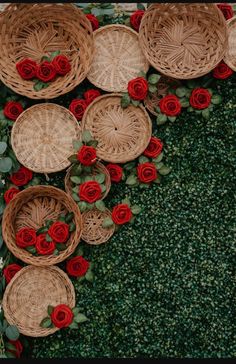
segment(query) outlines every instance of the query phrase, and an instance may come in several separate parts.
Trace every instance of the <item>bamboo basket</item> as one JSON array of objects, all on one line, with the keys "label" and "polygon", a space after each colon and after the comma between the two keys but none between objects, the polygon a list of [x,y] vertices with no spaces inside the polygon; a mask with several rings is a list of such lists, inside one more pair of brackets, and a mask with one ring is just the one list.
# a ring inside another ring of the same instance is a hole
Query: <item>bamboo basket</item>
[{"label": "bamboo basket", "polygon": [[225,55],[224,60],[227,65],[234,71],[236,72],[236,16],[235,16],[227,21],[228,35],[228,48]]}]

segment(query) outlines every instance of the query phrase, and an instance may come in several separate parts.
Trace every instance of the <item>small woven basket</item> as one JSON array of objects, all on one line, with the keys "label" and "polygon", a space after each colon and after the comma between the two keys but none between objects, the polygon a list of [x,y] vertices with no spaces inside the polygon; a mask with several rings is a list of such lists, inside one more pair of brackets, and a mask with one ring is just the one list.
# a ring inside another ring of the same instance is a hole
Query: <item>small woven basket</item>
[{"label": "small woven basket", "polygon": [[[36,3],[32,4],[23,4],[12,4],[4,11],[0,15],[0,78],[3,83],[14,91],[20,94],[33,99],[49,99],[54,98],[69,92],[82,82],[85,78],[91,65],[94,47],[92,29],[90,22],[79,8],[71,4]],[[57,77],[54,81],[50,82],[49,86],[38,91],[34,90],[34,82],[22,79],[18,73],[16,67],[16,63],[26,58],[32,59],[39,63],[43,56],[48,56],[50,53],[58,50],[69,59],[71,66],[71,71],[63,77]]]},{"label": "small woven basket", "polygon": [[91,68],[87,76],[90,82],[96,86],[106,91],[113,92],[121,92],[126,91],[128,82],[132,79],[137,77],[140,71],[146,72],[148,69],[148,63],[140,47],[137,33],[129,27],[122,25],[108,25],[100,28],[94,32],[94,37],[95,47],[94,56]]},{"label": "small woven basket", "polygon": [[121,106],[121,94],[114,93],[101,96],[95,99],[88,107],[83,115],[82,124],[82,130],[90,130],[90,131],[94,139],[98,141],[97,152],[97,156],[101,159],[113,163],[124,163],[133,160],[143,153],[150,141],[152,130],[152,123],[147,112],[143,106],[136,107],[131,105],[124,109]]},{"label": "small woven basket", "polygon": [[[9,203],[4,211],[2,222],[2,230],[3,238],[8,248],[12,254],[26,263],[38,266],[48,266],[59,263],[71,255],[80,241],[82,230],[82,219],[80,211],[78,207],[71,197],[63,191],[57,188],[50,186],[33,186],[35,187],[30,187],[19,193]],[[66,244],[67,248],[56,255],[35,256],[24,249],[22,249],[16,245],[16,235],[17,231],[24,227],[28,227],[37,230],[44,225],[46,220],[51,220],[56,221],[61,214],[65,214],[72,211],[74,215],[73,221],[76,227],[75,231],[71,232],[69,239]]]},{"label": "small woven basket", "polygon": [[225,54],[224,60],[227,65],[234,71],[236,72],[236,16],[235,16],[227,21],[228,35],[228,46],[227,50]]},{"label": "small woven basket", "polygon": [[73,285],[67,275],[62,270],[55,266],[47,267],[40,267],[28,266],[23,268],[15,275],[7,286],[2,300],[4,314],[9,324],[17,326],[20,333],[27,336],[36,337],[40,337],[47,336],[54,333],[60,329],[55,327],[51,328],[43,328],[39,325],[43,319],[48,316],[47,309],[49,305],[54,306],[54,307],[60,304],[66,304],[72,309],[75,305],[75,294]]},{"label": "small woven basket", "polygon": [[227,46],[227,31],[225,19],[222,13],[215,4],[207,3],[161,3],[157,4],[153,4],[146,10],[141,22],[139,33],[140,44],[146,57],[152,66],[163,74],[167,76],[179,79],[190,79],[199,77],[208,73],[221,61],[225,53]]},{"label": "small woven basket", "polygon": [[69,157],[73,152],[73,140],[78,140],[80,137],[80,127],[74,115],[67,109],[54,103],[45,103],[32,106],[23,112],[14,123],[12,130],[11,137],[12,147],[20,163],[31,170],[38,173],[50,173],[60,171],[66,168],[70,165]]}]

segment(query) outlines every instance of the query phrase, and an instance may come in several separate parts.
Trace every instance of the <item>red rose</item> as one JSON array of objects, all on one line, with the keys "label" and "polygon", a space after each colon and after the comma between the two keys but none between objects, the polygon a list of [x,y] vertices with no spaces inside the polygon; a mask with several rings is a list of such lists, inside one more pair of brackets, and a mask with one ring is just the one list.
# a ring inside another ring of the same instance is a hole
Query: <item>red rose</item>
[{"label": "red rose", "polygon": [[46,239],[46,234],[41,234],[37,236],[36,242],[35,246],[38,254],[43,255],[49,255],[53,253],[56,248],[55,243],[54,241],[47,242]]},{"label": "red rose", "polygon": [[82,183],[79,187],[79,196],[82,201],[85,201],[89,203],[93,203],[98,200],[101,199],[102,193],[102,191],[100,185],[97,181],[89,181]]},{"label": "red rose", "polygon": [[51,318],[52,323],[58,328],[68,327],[72,322],[73,320],[74,315],[72,311],[68,306],[64,304],[60,304],[54,308],[50,316]]},{"label": "red rose", "polygon": [[134,12],[130,17],[130,23],[133,29],[135,29],[138,33],[140,25],[140,24],[143,16],[145,12],[144,10],[138,10]]},{"label": "red rose", "polygon": [[93,31],[94,31],[99,28],[99,22],[97,18],[97,17],[92,14],[86,14],[87,19],[91,22],[92,27]]},{"label": "red rose", "polygon": [[89,267],[89,262],[86,260],[81,256],[77,256],[67,261],[66,268],[67,272],[70,276],[79,277],[84,276],[86,273]]},{"label": "red rose", "polygon": [[88,105],[99,96],[102,94],[97,90],[93,89],[89,89],[91,90],[87,90],[84,94],[85,95],[83,95],[87,103],[87,105]]},{"label": "red rose", "polygon": [[117,183],[121,181],[123,174],[123,169],[119,165],[110,163],[106,167],[109,172],[111,179],[112,182],[116,182]]},{"label": "red rose", "polygon": [[69,109],[74,115],[77,119],[77,120],[81,120],[85,111],[87,107],[87,102],[85,100],[81,99],[73,99],[69,106]]},{"label": "red rose", "polygon": [[15,121],[22,112],[24,111],[22,105],[18,102],[12,101],[8,101],[10,102],[7,102],[4,108],[3,112],[6,117],[11,120]]},{"label": "red rose", "polygon": [[155,137],[151,137],[148,147],[146,149],[143,154],[148,157],[152,158],[156,158],[162,151],[163,147],[163,144],[161,140]]},{"label": "red rose", "polygon": [[199,109],[199,110],[207,108],[210,105],[211,101],[211,97],[212,97],[208,90],[203,88],[197,88],[193,90],[190,97],[190,105],[194,108]]},{"label": "red rose", "polygon": [[222,12],[226,20],[227,20],[233,17],[233,10],[232,6],[226,3],[219,3],[221,4],[217,4],[217,6]]},{"label": "red rose", "polygon": [[44,82],[48,82],[53,80],[54,79],[56,75],[56,71],[54,65],[51,63],[47,61],[44,61],[38,66],[36,74],[36,77],[40,80]]},{"label": "red rose", "polygon": [[16,68],[21,77],[26,80],[29,80],[35,77],[36,76],[37,64],[36,62],[30,59],[24,59],[16,64]]},{"label": "red rose", "polygon": [[7,205],[11,200],[12,200],[14,196],[20,192],[20,190],[14,187],[11,188],[6,191],[5,191],[4,195],[4,199]]},{"label": "red rose", "polygon": [[132,212],[130,208],[127,204],[119,204],[113,208],[112,213],[112,219],[115,224],[120,225],[127,223],[131,220],[132,216]]},{"label": "red rose", "polygon": [[214,77],[218,79],[225,79],[232,75],[233,74],[233,70],[223,61],[221,61],[215,68],[213,71],[213,77]]},{"label": "red rose", "polygon": [[180,114],[181,110],[181,105],[179,99],[174,95],[167,95],[161,99],[159,103],[159,106],[162,113],[168,116],[176,116]]},{"label": "red rose", "polygon": [[148,91],[148,83],[146,79],[142,77],[138,77],[134,79],[133,79],[128,82],[128,92],[130,97],[135,100],[143,100],[146,98]]},{"label": "red rose", "polygon": [[54,242],[59,243],[64,243],[68,240],[69,236],[69,225],[63,222],[59,221],[55,222],[50,226],[50,227],[48,231],[48,235],[52,238]]},{"label": "red rose", "polygon": [[80,163],[86,166],[90,166],[94,164],[96,161],[96,150],[95,148],[90,146],[85,146],[84,144],[79,150],[77,154],[77,158]]},{"label": "red rose", "polygon": [[137,175],[139,180],[144,183],[149,183],[153,181],[157,178],[157,171],[155,166],[153,163],[145,162],[147,163],[139,164],[137,167]]},{"label": "red rose", "polygon": [[69,61],[67,57],[63,55],[57,55],[52,61],[52,65],[53,65],[55,69],[57,74],[62,75],[66,75],[71,70],[71,66]]},{"label": "red rose", "polygon": [[3,274],[5,278],[7,283],[9,283],[16,273],[22,269],[22,267],[20,265],[16,264],[12,263],[14,264],[10,264],[4,268],[3,273]]},{"label": "red rose", "polygon": [[19,230],[16,235],[16,245],[20,247],[21,248],[25,248],[29,246],[35,245],[36,241],[36,232],[34,229],[25,227]]},{"label": "red rose", "polygon": [[13,346],[14,344],[15,350],[11,349],[7,349],[7,351],[13,354],[16,358],[20,358],[20,357],[22,353],[23,349],[22,342],[21,344],[20,340],[9,340],[9,344],[10,342]]},{"label": "red rose", "polygon": [[12,174],[9,178],[12,183],[13,183],[17,186],[22,186],[26,184],[33,178],[33,174],[30,170],[23,166],[21,166],[18,171]]}]

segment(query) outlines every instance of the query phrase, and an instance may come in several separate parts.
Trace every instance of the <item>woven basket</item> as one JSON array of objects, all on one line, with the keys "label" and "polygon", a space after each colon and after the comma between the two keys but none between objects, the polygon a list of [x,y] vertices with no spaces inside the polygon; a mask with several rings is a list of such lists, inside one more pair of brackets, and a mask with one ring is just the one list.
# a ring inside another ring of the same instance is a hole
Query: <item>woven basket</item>
[{"label": "woven basket", "polygon": [[103,212],[100,211],[95,208],[96,209],[89,210],[85,212],[82,214],[83,224],[82,239],[87,243],[93,245],[98,245],[107,242],[113,234],[115,230],[115,225],[112,226],[108,228],[103,228],[102,225],[104,219],[108,217],[111,218],[111,214],[109,210],[107,209]]},{"label": "woven basket", "polygon": [[124,163],[133,160],[143,153],[150,141],[152,130],[152,123],[148,114],[143,106],[136,107],[131,105],[124,109],[120,106],[121,100],[121,94],[114,93],[98,97],[90,104],[83,115],[82,124],[82,130],[90,130],[90,131],[94,139],[98,141],[97,152],[97,156],[101,159],[113,163]]},{"label": "woven basket", "polygon": [[[109,172],[103,164],[99,162],[97,162],[93,171],[92,174],[94,176],[101,173],[105,174],[105,182],[106,190],[102,195],[101,201],[102,200],[108,195],[111,187],[111,181]],[[67,171],[65,178],[65,189],[68,194],[72,195],[73,191],[72,190],[73,186],[73,182],[70,180],[71,174],[71,170],[73,166],[71,166]]]},{"label": "woven basket", "polygon": [[225,55],[224,60],[227,65],[233,70],[236,72],[236,16],[235,16],[227,21],[228,35],[228,48]]},{"label": "woven basket", "polygon": [[4,314],[9,324],[16,325],[20,333],[27,336],[36,337],[43,337],[54,333],[60,329],[56,328],[44,328],[40,327],[40,322],[48,315],[47,310],[48,305],[56,306],[60,304],[65,304],[72,308],[75,306],[75,294],[73,285],[67,275],[62,270],[55,266],[49,267],[40,267],[28,266],[23,268],[15,275],[7,286],[4,295],[2,303],[3,305]]},{"label": "woven basket", "polygon": [[141,22],[139,33],[139,37],[141,46],[145,55],[152,66],[163,74],[167,76],[179,79],[190,79],[199,77],[208,73],[221,61],[225,53],[227,46],[227,31],[225,19],[222,13],[215,4],[205,3],[160,3],[158,4],[153,4],[146,10]]},{"label": "woven basket", "polygon": [[[91,65],[94,47],[91,23],[89,21],[80,9],[71,4],[57,4],[43,3],[23,4],[11,4],[0,16],[0,80],[13,90],[18,93],[33,99],[49,99],[54,98],[69,92],[82,82],[85,78]],[[25,58],[30,58],[39,63],[42,57],[58,50],[68,57],[71,65],[71,71],[63,77],[58,77],[46,88],[36,92],[33,87],[34,82],[22,79],[16,69],[16,63]]]},{"label": "woven basket", "polygon": [[[35,187],[30,187],[19,193],[10,202],[4,211],[2,223],[2,232],[5,243],[12,254],[26,263],[38,266],[47,266],[59,263],[64,260],[72,254],[79,243],[82,231],[82,219],[80,211],[78,207],[71,197],[63,191],[57,188],[50,186],[33,186]],[[74,216],[73,221],[76,226],[75,231],[71,232],[69,240],[66,244],[67,248],[64,250],[59,252],[59,255],[35,256],[24,249],[22,249],[16,245],[15,239],[17,231],[24,227],[29,227],[37,230],[43,225],[46,220],[51,220],[56,221],[60,214],[68,213],[66,212],[73,212]]]},{"label": "woven basket", "polygon": [[95,51],[92,65],[87,77],[92,84],[106,91],[113,92],[119,92],[126,91],[128,82],[137,76],[140,71],[148,71],[148,63],[145,58],[140,47],[137,33],[129,27],[122,25],[109,25],[100,28],[94,32]]},{"label": "woven basket", "polygon": [[18,117],[13,126],[11,136],[12,147],[19,162],[29,169],[39,173],[48,173],[60,171],[66,168],[70,165],[69,157],[73,152],[73,140],[80,139],[80,127],[74,115],[67,109],[54,103],[46,103],[44,104],[38,104],[31,107],[26,110]]}]

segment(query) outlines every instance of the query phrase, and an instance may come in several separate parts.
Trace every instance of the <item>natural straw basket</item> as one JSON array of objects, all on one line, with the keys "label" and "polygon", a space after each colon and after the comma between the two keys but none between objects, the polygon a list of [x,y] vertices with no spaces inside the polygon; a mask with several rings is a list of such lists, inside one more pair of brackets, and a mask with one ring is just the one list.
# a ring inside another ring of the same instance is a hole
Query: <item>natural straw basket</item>
[{"label": "natural straw basket", "polygon": [[224,60],[227,65],[233,70],[236,72],[236,16],[235,16],[227,21],[228,35],[228,48],[225,55]]},{"label": "natural straw basket", "polygon": [[167,76],[179,79],[190,79],[199,77],[208,73],[221,61],[225,53],[227,45],[227,31],[225,19],[222,13],[215,4],[205,3],[160,3],[158,4],[153,4],[146,10],[141,22],[139,33],[139,37],[141,46],[145,55],[152,66],[163,74]]},{"label": "natural straw basket", "polygon": [[33,337],[43,337],[54,333],[59,329],[55,327],[51,328],[42,328],[39,323],[48,315],[47,310],[48,306],[50,305],[55,307],[60,304],[66,304],[72,309],[75,305],[75,294],[73,285],[67,275],[62,270],[55,266],[47,267],[40,267],[28,266],[23,268],[15,275],[7,286],[3,298],[3,306],[4,314],[9,324],[17,326],[21,334]]},{"label": "natural straw basket", "polygon": [[[98,162],[95,164],[95,168],[93,170],[92,175],[94,176],[101,173],[105,174],[105,182],[106,190],[102,195],[101,201],[102,200],[106,197],[110,190],[111,186],[111,182],[110,175],[108,171],[104,165],[100,162]],[[68,194],[72,195],[73,191],[72,190],[73,186],[73,182],[70,179],[71,175],[71,171],[73,167],[72,165],[67,171],[65,178],[65,189]]]},{"label": "natural straw basket", "polygon": [[113,234],[115,230],[115,225],[111,226],[112,227],[106,228],[102,227],[103,220],[108,217],[111,218],[111,214],[109,210],[107,209],[103,212],[95,208],[91,210],[87,211],[82,214],[83,224],[82,239],[87,243],[93,245],[98,245],[107,242]]},{"label": "natural straw basket", "polygon": [[73,140],[80,139],[80,127],[74,115],[67,109],[54,103],[44,103],[35,105],[27,109],[18,117],[13,126],[11,136],[12,147],[19,162],[29,169],[39,173],[50,173],[60,171],[64,169],[70,165],[69,157],[73,152]]},{"label": "natural straw basket", "polygon": [[[11,4],[5,11],[0,14],[0,80],[13,90],[18,93],[33,99],[49,99],[54,98],[69,92],[82,82],[85,78],[91,65],[94,47],[92,29],[90,22],[79,8],[71,4],[57,4],[43,3],[23,4]],[[48,87],[38,91],[33,90],[34,82],[22,79],[16,69],[16,63],[25,58],[30,58],[39,63],[42,57],[58,50],[64,55],[68,56],[71,66],[71,71],[64,76],[58,77],[50,83]]]},{"label": "natural straw basket", "polygon": [[96,86],[106,91],[113,92],[119,92],[126,91],[128,82],[132,79],[137,77],[138,73],[141,71],[147,72],[148,68],[148,62],[143,54],[139,44],[138,35],[135,31],[128,27],[123,25],[108,25],[102,27],[94,32],[94,37],[95,47],[94,56],[91,68],[87,76],[90,82]]},{"label": "natural straw basket", "polygon": [[[57,188],[50,186],[33,186],[35,187],[30,187],[19,193],[10,202],[4,211],[2,223],[2,232],[5,243],[12,254],[26,263],[38,266],[47,266],[59,263],[64,260],[72,254],[79,243],[82,231],[82,219],[80,211],[78,207],[71,197],[63,191]],[[22,249],[16,245],[15,239],[17,231],[24,227],[29,227],[37,230],[44,224],[46,220],[51,220],[56,221],[60,214],[64,214],[68,212],[73,212],[74,216],[73,221],[76,227],[75,231],[71,232],[68,242],[66,244],[67,248],[64,250],[59,252],[59,255],[35,256],[24,249]]]},{"label": "natural straw basket", "polygon": [[94,139],[98,141],[97,152],[97,156],[101,159],[113,163],[124,163],[134,159],[143,153],[147,146],[150,140],[152,131],[152,123],[147,112],[143,106],[136,107],[131,105],[124,109],[121,106],[121,94],[114,93],[101,96],[95,99],[88,107],[83,115],[82,124],[82,130],[90,130],[90,131]]}]

